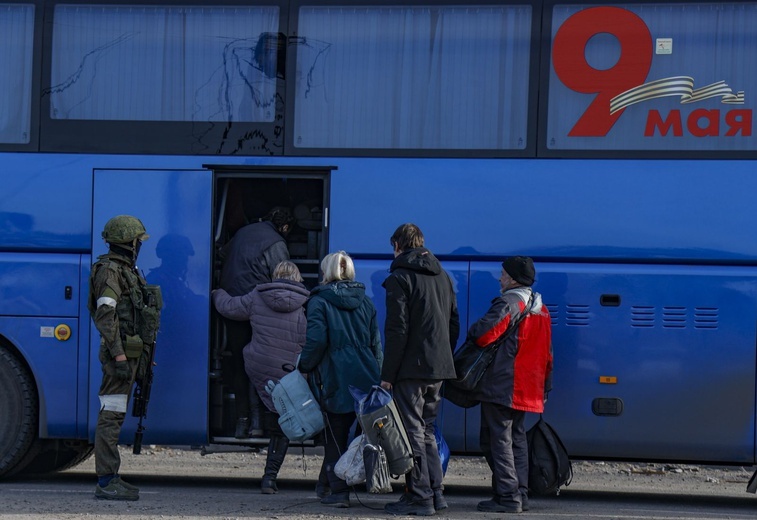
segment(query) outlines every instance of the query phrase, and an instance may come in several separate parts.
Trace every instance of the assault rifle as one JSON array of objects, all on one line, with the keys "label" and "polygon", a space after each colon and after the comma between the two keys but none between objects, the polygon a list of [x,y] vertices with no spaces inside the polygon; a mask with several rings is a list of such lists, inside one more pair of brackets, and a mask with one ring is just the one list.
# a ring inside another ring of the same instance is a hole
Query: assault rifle
[{"label": "assault rifle", "polygon": [[[149,356],[147,356],[147,365],[142,372],[138,367],[133,396],[132,416],[139,417],[138,425],[135,435],[133,447],[133,454],[140,454],[141,450],[143,434],[145,428],[142,423],[143,419],[146,418],[153,380],[153,368],[155,361],[156,342],[154,341],[146,346],[149,348]],[[146,296],[146,310],[153,310],[152,317],[155,318],[155,327],[154,331],[157,335],[157,325],[159,321],[159,312],[163,305],[162,297],[160,287],[156,285],[146,285],[144,289]],[[156,338],[153,334],[152,338]],[[144,357],[140,362],[144,361]]]},{"label": "assault rifle", "polygon": [[135,380],[135,386],[133,394],[133,399],[132,416],[139,418],[138,424],[134,439],[133,448],[133,454],[140,454],[141,450],[143,435],[145,428],[142,423],[143,419],[146,418],[153,380],[153,371],[156,343],[153,343],[149,346],[150,350],[147,366],[143,378],[137,377]]}]

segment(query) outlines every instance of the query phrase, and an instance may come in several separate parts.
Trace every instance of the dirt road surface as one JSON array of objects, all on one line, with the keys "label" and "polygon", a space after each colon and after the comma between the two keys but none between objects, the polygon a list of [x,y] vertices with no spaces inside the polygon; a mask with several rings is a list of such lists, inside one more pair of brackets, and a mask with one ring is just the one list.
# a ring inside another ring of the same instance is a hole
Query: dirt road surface
[{"label": "dirt road surface", "polygon": [[[369,495],[359,488],[360,504],[354,497],[350,509],[334,509],[321,505],[315,496],[314,485],[322,459],[318,450],[309,449],[304,456],[299,447],[290,450],[279,477],[280,492],[276,495],[261,495],[258,490],[266,455],[248,450],[202,455],[200,451],[178,447],[145,447],[138,457],[123,447],[122,476],[142,488],[138,502],[109,502],[94,499],[94,463],[92,459],[73,469],[48,477],[32,479],[28,478],[0,482],[0,518],[7,520],[71,519],[76,518],[112,520],[193,519],[208,518],[223,520],[255,518],[272,519],[317,520],[331,518],[388,519],[382,510],[384,504],[398,499],[402,486],[395,480],[395,493],[390,495]],[[533,498],[528,517],[545,518],[757,518],[757,497],[744,491],[754,468],[648,464],[574,462],[574,481],[557,497]],[[450,509],[438,513],[435,518],[478,519],[503,517],[474,512],[476,503],[489,497],[490,473],[482,457],[453,457],[445,478]],[[692,516],[673,515],[667,508],[664,515],[653,513],[645,504],[646,513],[607,512],[615,507],[604,502],[592,505],[592,497],[602,500],[618,496],[632,497],[636,494],[653,503],[656,495],[687,497],[687,507],[696,509]],[[725,508],[707,503],[724,513],[711,516],[703,513],[702,506],[690,505],[700,499],[706,500],[727,500]],[[586,497],[590,501],[587,507],[581,505]]]}]

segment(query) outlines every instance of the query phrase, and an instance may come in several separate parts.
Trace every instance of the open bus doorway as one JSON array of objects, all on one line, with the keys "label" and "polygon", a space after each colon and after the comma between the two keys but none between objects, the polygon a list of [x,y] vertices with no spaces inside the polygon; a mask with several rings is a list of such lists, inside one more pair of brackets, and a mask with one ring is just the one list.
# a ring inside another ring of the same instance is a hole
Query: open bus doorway
[{"label": "open bus doorway", "polygon": [[[245,168],[209,167],[214,173],[214,233],[212,290],[218,288],[223,261],[222,251],[238,230],[245,226],[262,220],[275,206],[288,207],[296,220],[285,238],[290,258],[298,267],[308,288],[314,287],[319,282],[319,263],[328,250],[329,179],[332,168],[297,168],[285,167]],[[237,416],[233,379],[236,361],[228,347],[226,326],[222,317],[213,309],[211,314],[210,383],[210,400],[209,433],[211,443],[267,444],[266,438],[238,439],[234,436]]]}]

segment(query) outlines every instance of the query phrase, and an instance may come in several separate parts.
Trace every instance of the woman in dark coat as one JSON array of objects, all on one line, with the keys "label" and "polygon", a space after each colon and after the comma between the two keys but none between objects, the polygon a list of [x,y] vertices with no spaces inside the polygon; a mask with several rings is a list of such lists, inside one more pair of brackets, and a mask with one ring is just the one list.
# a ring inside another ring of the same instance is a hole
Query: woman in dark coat
[{"label": "woman in dark coat", "polygon": [[242,320],[249,319],[253,332],[251,341],[243,350],[245,369],[252,384],[252,391],[256,391],[267,409],[263,419],[264,424],[269,432],[270,438],[261,490],[265,494],[277,493],[276,477],[287,452],[289,441],[280,429],[276,412],[271,398],[265,388],[269,380],[277,381],[287,373],[284,368],[289,365],[290,372],[305,341],[306,323],[304,306],[310,293],[302,283],[302,278],[296,265],[289,261],[282,261],[275,267],[272,282],[259,284],[247,295],[232,297],[222,289],[213,292],[213,301],[219,313],[229,319]]},{"label": "woman in dark coat", "polygon": [[340,455],[347,450],[350,430],[356,418],[354,400],[349,390],[350,384],[366,392],[374,385],[379,384],[383,354],[375,307],[370,299],[366,296],[364,284],[354,281],[355,272],[352,260],[343,250],[326,256],[321,263],[323,283],[313,290],[307,306],[307,338],[301,354],[299,368],[301,372],[309,374],[309,380],[316,396],[327,415],[326,442],[322,473],[327,474],[331,495],[322,497],[321,503],[337,507],[349,507],[349,491],[346,482],[338,478],[334,472],[334,467]]}]

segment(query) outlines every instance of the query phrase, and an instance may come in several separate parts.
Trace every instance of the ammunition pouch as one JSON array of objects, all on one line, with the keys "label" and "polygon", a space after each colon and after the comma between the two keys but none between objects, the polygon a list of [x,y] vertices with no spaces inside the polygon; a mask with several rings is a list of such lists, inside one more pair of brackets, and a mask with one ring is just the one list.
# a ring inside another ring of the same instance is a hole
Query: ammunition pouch
[{"label": "ammunition pouch", "polygon": [[163,305],[161,289],[158,285],[148,285],[142,287],[143,302],[144,306],[141,308],[140,335],[146,344],[152,344],[155,342],[160,320],[160,311]]},{"label": "ammunition pouch", "polygon": [[160,311],[152,307],[143,307],[141,310],[141,320],[140,335],[146,344],[152,344],[156,341],[156,337],[158,330],[160,318]]},{"label": "ammunition pouch", "polygon": [[163,302],[161,289],[159,285],[146,284],[143,288],[145,295],[145,301],[148,306],[153,307],[159,311],[163,308]]},{"label": "ammunition pouch", "polygon": [[126,335],[122,342],[125,355],[129,359],[136,359],[140,357],[144,348],[144,343],[141,338],[137,335]]}]

